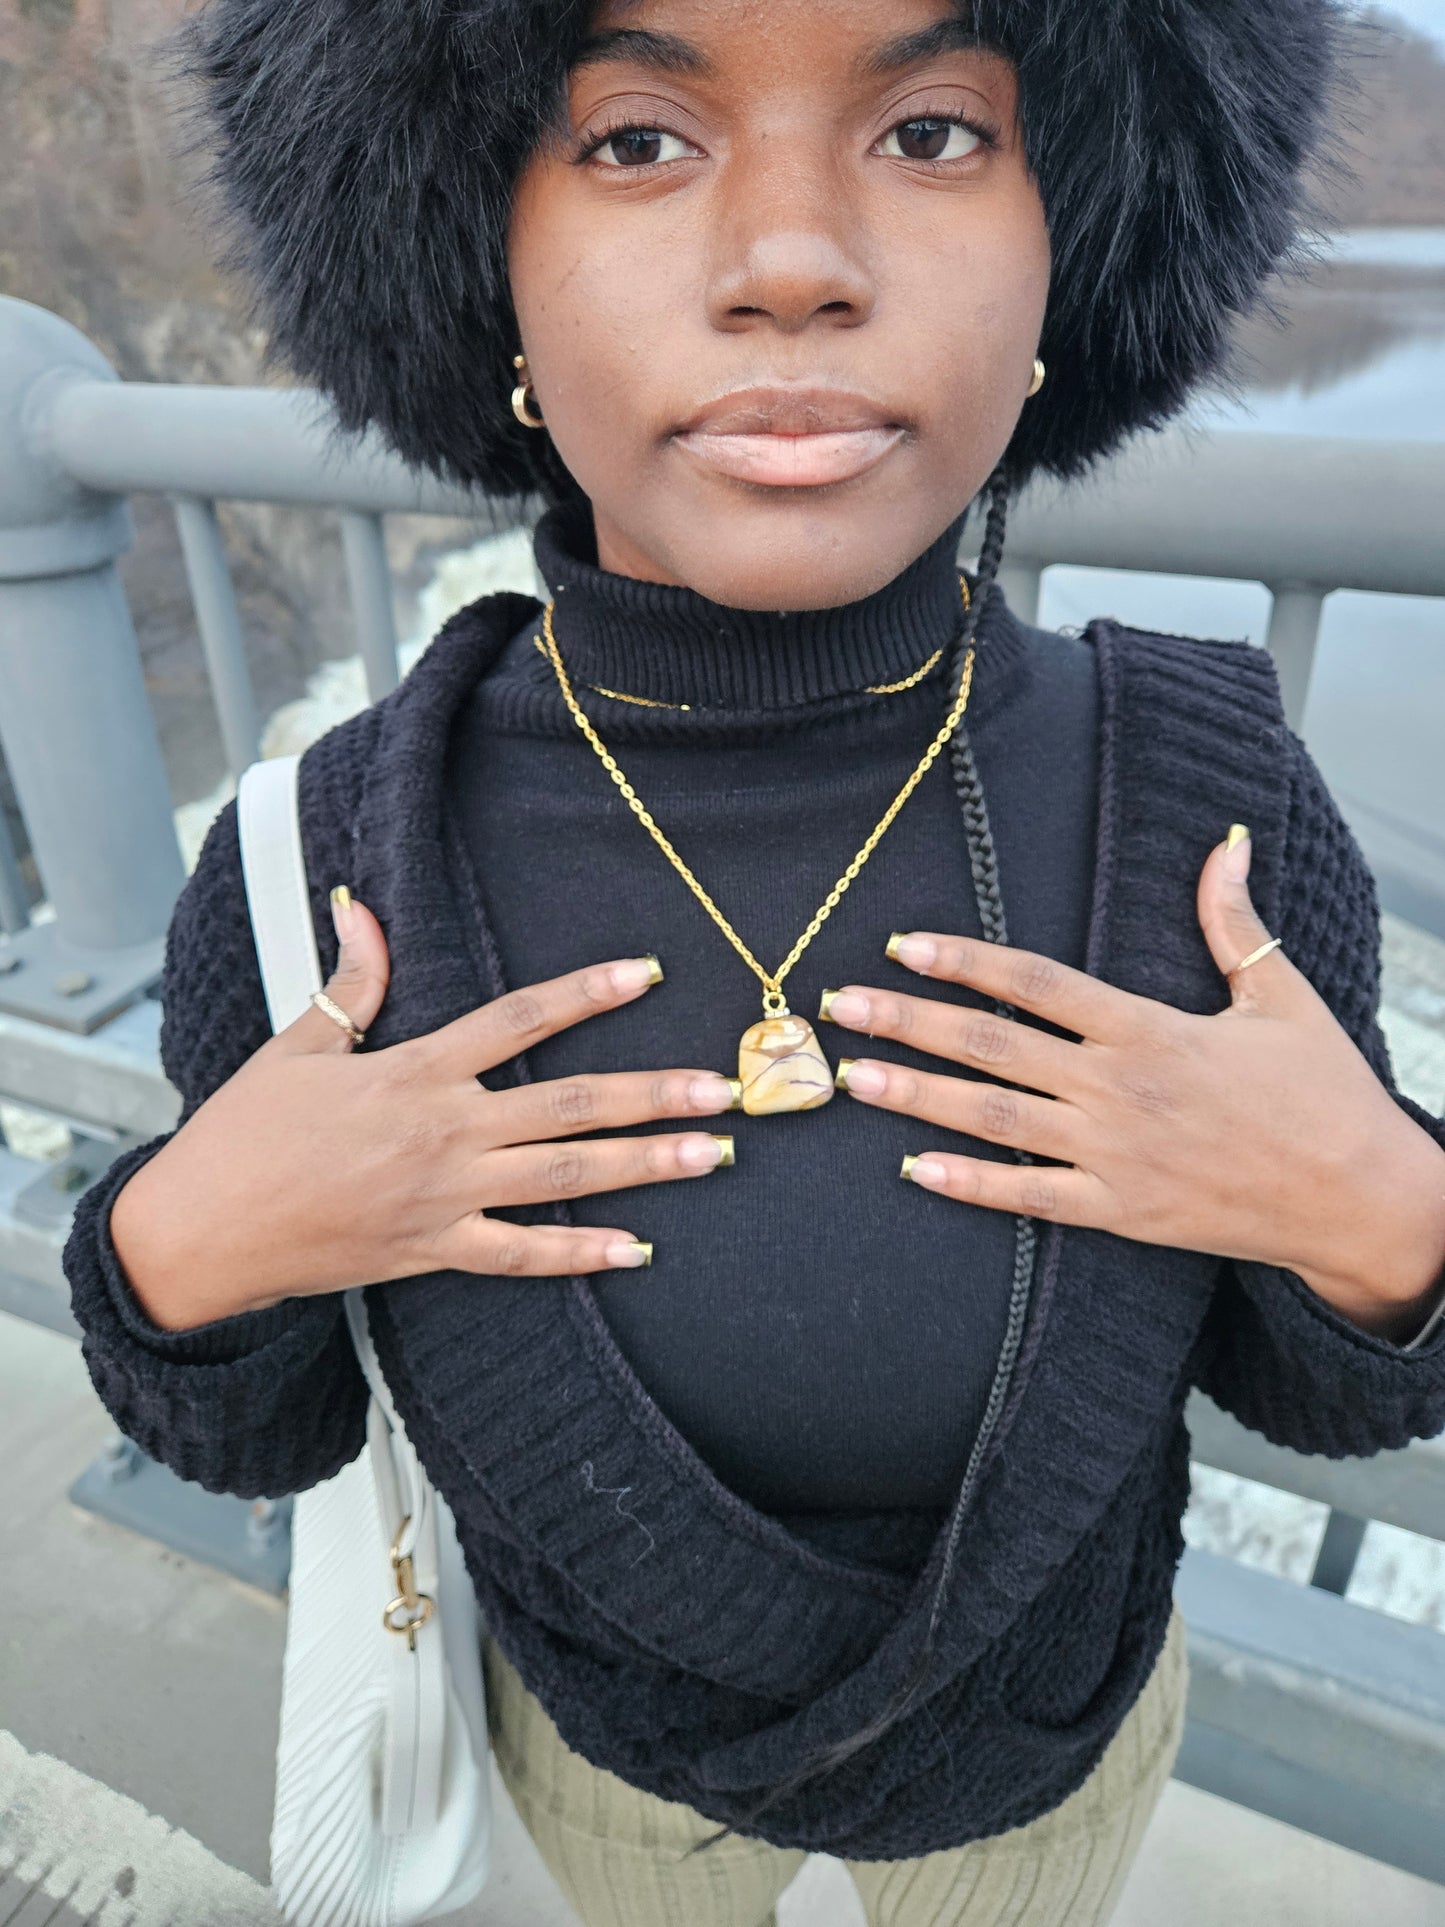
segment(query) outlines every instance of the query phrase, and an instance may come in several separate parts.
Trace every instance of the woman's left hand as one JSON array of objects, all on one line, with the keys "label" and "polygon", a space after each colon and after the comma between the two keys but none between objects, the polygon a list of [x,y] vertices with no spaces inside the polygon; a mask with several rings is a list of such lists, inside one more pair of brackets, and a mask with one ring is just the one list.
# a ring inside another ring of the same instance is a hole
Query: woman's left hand
[{"label": "woman's left hand", "polygon": [[913,1180],[961,1201],[1108,1231],[1129,1238],[1289,1268],[1348,1319],[1384,1336],[1406,1338],[1425,1320],[1445,1258],[1445,1150],[1399,1106],[1315,989],[1279,947],[1239,972],[1237,962],[1268,939],[1245,884],[1250,843],[1246,836],[1228,856],[1221,842],[1204,862],[1196,895],[1199,920],[1212,956],[1230,982],[1231,1005],[1215,1015],[1199,1015],[1117,988],[1041,954],[953,935],[909,932],[889,953],[921,975],[968,986],[1076,1033],[1077,1042],[977,1009],[855,984],[824,995],[828,1019],[1006,1079],[1017,1088],[860,1057],[840,1073],[850,1096],[1064,1164],[1038,1166],[928,1150],[911,1168]]}]

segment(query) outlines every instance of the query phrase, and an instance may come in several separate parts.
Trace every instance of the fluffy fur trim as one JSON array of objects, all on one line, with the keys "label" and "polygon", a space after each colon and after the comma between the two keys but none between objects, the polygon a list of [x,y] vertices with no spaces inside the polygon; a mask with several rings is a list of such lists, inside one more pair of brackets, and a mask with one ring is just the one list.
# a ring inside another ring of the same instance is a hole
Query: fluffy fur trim
[{"label": "fluffy fur trim", "polygon": [[[408,460],[497,494],[565,494],[570,486],[546,436],[522,431],[507,406],[517,331],[507,288],[504,241],[511,188],[558,93],[589,9],[577,0],[211,0],[187,23],[186,64],[195,76],[217,184],[235,239],[229,258],[249,276],[274,351],[331,397],[345,428],[375,424]],[[1271,271],[1299,259],[1303,169],[1320,141],[1344,28],[1341,0],[958,0],[983,41],[1010,56],[1019,71],[1027,155],[1041,192],[1053,246],[1053,277],[1041,349],[1050,373],[1045,391],[1025,408],[1005,463],[1016,485],[1037,471],[1073,477],[1138,429],[1163,425],[1225,360],[1232,319],[1254,306]]]}]

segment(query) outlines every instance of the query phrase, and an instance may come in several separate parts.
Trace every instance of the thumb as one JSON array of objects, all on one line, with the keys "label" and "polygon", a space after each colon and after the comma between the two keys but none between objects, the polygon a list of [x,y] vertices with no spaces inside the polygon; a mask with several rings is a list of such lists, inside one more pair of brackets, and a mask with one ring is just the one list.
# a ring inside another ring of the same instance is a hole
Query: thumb
[{"label": "thumb", "polygon": [[1272,936],[1256,913],[1247,883],[1252,841],[1247,825],[1231,824],[1227,839],[1213,847],[1202,869],[1197,895],[1197,914],[1214,962],[1229,979],[1233,1008],[1259,1006],[1283,976],[1294,972],[1278,947],[1237,975],[1229,976],[1242,960]]},{"label": "thumb", "polygon": [[[336,966],[322,988],[358,1029],[365,1031],[380,1010],[389,982],[389,954],[385,936],[375,916],[342,885],[331,891],[332,920],[340,943]],[[348,1052],[357,1048],[349,1033],[323,1009],[312,1003],[284,1032],[293,1049],[307,1053]]]}]

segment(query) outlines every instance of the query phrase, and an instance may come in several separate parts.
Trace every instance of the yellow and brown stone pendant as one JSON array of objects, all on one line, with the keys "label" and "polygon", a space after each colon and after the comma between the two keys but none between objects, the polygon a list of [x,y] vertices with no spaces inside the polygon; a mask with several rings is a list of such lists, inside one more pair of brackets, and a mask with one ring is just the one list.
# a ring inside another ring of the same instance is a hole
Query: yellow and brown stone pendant
[{"label": "yellow and brown stone pendant", "polygon": [[805,1110],[822,1106],[834,1095],[833,1073],[809,1021],[790,1012],[784,1004],[780,1010],[772,1012],[743,1032],[739,1046],[738,1077],[742,1085],[742,1110],[755,1115]]}]

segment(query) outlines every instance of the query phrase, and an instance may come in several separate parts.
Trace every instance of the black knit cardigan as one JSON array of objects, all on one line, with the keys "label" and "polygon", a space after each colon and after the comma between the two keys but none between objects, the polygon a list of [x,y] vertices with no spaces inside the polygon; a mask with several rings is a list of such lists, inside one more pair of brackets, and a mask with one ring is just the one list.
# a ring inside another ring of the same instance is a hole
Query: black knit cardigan
[{"label": "black knit cardigan", "polygon": [[[1022,1824],[1061,1801],[1089,1775],[1140,1689],[1164,1639],[1190,1477],[1184,1400],[1192,1383],[1269,1440],[1310,1453],[1369,1455],[1445,1428],[1445,1323],[1411,1347],[1354,1327],[1289,1270],[1044,1224],[1022,1342],[965,1519],[929,1690],[884,1737],[772,1807],[762,1827],[773,1842],[867,1858],[912,1857]],[[809,1545],[723,1487],[649,1398],[612,1341],[586,1280],[515,1280],[444,1272],[367,1287],[379,1357],[412,1440],[453,1512],[489,1627],[577,1752],[635,1784],[731,1824],[818,1748],[853,1733],[887,1700],[909,1667],[938,1575],[941,1541],[915,1575],[846,1562]],[[1196,877],[1223,822],[1252,826],[1254,904],[1408,1114],[1443,1143],[1445,1125],[1396,1090],[1378,1019],[1379,929],[1375,883],[1313,760],[1284,719],[1273,661],[1260,647],[1141,633],[1101,619],[1087,629],[1100,676],[1100,796],[1088,971],[1127,990],[1205,1015],[1230,1001],[1196,920]],[[175,1334],[155,1328],[129,1290],[107,1233],[110,1200],[164,1136],[122,1155],[79,1202],[64,1256],[89,1373],[116,1423],[146,1451],[209,1490],[278,1497],[324,1480],[361,1450],[366,1393],[336,1296],[299,1298]],[[324,972],[336,958],[326,891],[343,878],[379,917],[391,949],[392,987],[365,1046],[378,1049],[443,1025],[505,988],[486,923],[465,900],[442,792],[443,750],[459,705],[536,604],[499,594],[455,616],[394,693],[320,738],[300,763],[303,841]],[[269,1035],[239,864],[235,806],[214,822],[168,931],[162,1059],[189,1116]],[[1015,620],[995,597],[988,621]]]}]

